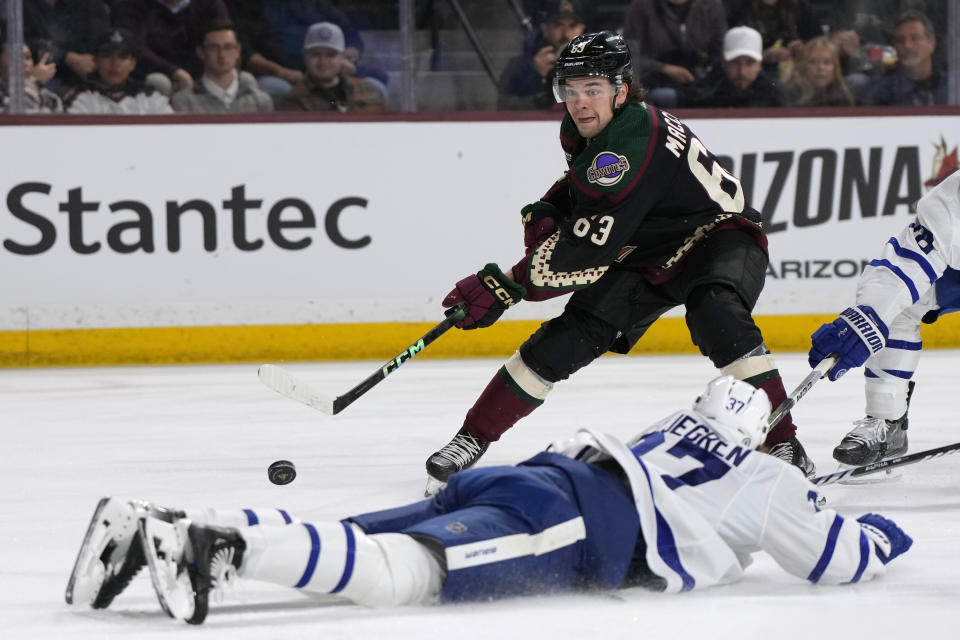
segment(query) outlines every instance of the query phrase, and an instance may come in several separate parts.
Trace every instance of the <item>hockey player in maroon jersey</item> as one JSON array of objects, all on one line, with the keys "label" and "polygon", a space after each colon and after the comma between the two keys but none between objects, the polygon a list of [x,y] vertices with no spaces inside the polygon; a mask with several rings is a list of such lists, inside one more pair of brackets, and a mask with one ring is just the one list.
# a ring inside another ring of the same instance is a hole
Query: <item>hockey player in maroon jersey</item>
[{"label": "hockey player in maroon jersey", "polygon": [[[471,329],[491,326],[507,308],[523,300],[538,301],[573,292],[562,314],[542,325],[499,370],[470,410],[455,437],[427,460],[428,494],[453,474],[474,464],[503,433],[542,403],[554,385],[608,351],[626,354],[663,312],[682,304],[686,307],[686,321],[693,341],[718,369],[764,390],[775,407],[787,397],[781,377],[751,313],[763,286],[769,256],[759,213],[747,204],[739,180],[725,170],[683,121],[644,102],[644,89],[633,76],[629,50],[621,37],[610,31],[577,36],[557,58],[554,93],[567,106],[559,137],[570,168],[539,201],[522,208],[527,254],[505,273],[494,263],[459,281],[443,302],[445,307],[464,303],[469,313],[457,327]],[[796,429],[789,414],[769,434],[764,444],[770,452],[813,476],[814,466],[795,435]]]}]

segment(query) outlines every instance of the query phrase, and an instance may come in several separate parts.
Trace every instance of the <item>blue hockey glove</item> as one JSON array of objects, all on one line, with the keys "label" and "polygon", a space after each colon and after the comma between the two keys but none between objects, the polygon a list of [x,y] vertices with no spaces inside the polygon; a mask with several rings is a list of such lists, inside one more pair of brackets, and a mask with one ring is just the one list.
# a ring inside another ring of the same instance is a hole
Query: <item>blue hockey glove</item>
[{"label": "blue hockey glove", "polygon": [[814,367],[822,360],[833,355],[837,355],[838,361],[826,374],[831,381],[839,379],[850,369],[862,366],[870,356],[884,348],[889,333],[888,329],[873,309],[868,306],[862,305],[844,310],[832,323],[822,325],[812,336],[812,347],[808,355],[809,366]]},{"label": "blue hockey glove", "polygon": [[909,550],[913,543],[913,539],[908,535],[894,522],[878,514],[869,513],[857,518],[863,532],[874,542],[876,554],[883,564],[887,564],[893,559]]}]

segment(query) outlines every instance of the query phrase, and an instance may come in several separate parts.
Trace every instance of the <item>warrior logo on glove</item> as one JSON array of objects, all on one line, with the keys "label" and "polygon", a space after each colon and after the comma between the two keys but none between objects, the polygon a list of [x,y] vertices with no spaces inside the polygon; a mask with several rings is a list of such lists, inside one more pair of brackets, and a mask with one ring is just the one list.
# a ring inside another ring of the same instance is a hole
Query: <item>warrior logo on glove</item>
[{"label": "warrior logo on glove", "polygon": [[812,336],[812,347],[807,358],[812,367],[824,359],[833,355],[837,356],[837,363],[826,373],[831,382],[839,379],[850,369],[862,366],[871,356],[884,348],[889,333],[888,329],[872,307],[862,305],[846,309],[832,322],[821,326]]},{"label": "warrior logo on glove", "polygon": [[858,334],[860,338],[870,349],[872,353],[876,353],[884,347],[885,342],[883,337],[879,335],[874,326],[865,315],[852,308],[848,308],[839,315],[852,325],[852,327]]}]

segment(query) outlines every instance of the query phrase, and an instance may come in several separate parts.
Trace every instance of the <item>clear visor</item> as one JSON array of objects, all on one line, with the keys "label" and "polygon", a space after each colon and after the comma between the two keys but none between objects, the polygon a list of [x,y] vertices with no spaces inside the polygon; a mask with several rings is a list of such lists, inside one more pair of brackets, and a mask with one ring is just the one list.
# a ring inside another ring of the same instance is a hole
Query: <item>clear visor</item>
[{"label": "clear visor", "polygon": [[616,94],[618,89],[610,82],[606,76],[590,76],[562,79],[554,79],[553,86],[554,99],[559,103],[574,102],[580,99],[612,99]]}]

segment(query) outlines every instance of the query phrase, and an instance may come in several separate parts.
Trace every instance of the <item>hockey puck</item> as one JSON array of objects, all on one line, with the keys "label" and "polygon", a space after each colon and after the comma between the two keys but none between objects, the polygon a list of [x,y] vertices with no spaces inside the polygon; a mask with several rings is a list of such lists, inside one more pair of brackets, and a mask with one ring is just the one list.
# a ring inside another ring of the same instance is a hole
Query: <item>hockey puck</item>
[{"label": "hockey puck", "polygon": [[280,485],[285,485],[291,483],[297,476],[295,466],[291,461],[285,460],[278,460],[269,465],[268,470],[268,478],[273,484]]}]

